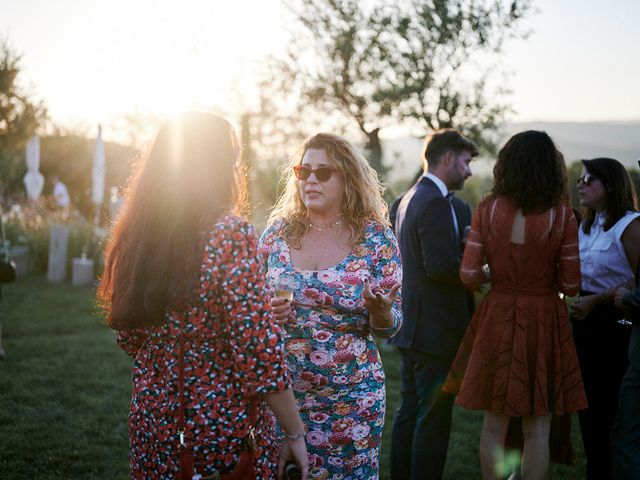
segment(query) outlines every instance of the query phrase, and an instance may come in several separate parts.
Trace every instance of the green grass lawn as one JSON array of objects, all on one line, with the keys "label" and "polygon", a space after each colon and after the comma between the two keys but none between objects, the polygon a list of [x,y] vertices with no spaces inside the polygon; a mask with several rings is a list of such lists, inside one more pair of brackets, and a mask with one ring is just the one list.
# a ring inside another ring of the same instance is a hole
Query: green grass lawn
[{"label": "green grass lawn", "polygon": [[[0,479],[125,479],[128,475],[127,418],[131,386],[130,381],[131,361],[115,344],[113,332],[101,324],[94,314],[94,293],[92,288],[49,283],[42,276],[33,276],[3,287],[3,298],[0,302],[0,314],[6,358],[0,362]],[[478,441],[482,414],[456,408],[445,479],[479,479]],[[383,450],[381,479],[388,478],[388,463],[390,427],[399,396],[399,362],[396,352],[384,350],[383,355],[387,377],[388,408]],[[584,465],[576,419],[574,419],[574,443],[579,457],[573,467],[552,466],[550,479],[583,479]]]}]

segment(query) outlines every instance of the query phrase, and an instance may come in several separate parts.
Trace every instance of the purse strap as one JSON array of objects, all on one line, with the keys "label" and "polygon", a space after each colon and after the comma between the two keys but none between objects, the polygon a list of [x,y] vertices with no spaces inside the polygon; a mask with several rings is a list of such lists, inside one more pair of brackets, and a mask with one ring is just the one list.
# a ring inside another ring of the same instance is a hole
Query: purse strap
[{"label": "purse strap", "polygon": [[[185,357],[184,342],[184,332],[185,324],[183,315],[180,315],[180,331],[178,335],[178,344],[179,348],[178,359],[178,385],[179,389],[178,424],[179,447],[183,448],[187,448],[186,442],[185,395],[184,361]],[[253,450],[255,443],[255,427],[258,421],[257,401],[255,397],[252,397],[249,403],[249,428],[244,440],[246,450]]]},{"label": "purse strap", "polygon": [[184,404],[186,400],[184,397],[184,349],[183,335],[184,327],[184,320],[182,315],[180,315],[180,331],[178,335],[178,343],[179,347],[178,360],[178,386],[179,390],[178,425],[179,444],[181,448],[186,448],[185,436],[186,432],[185,409]]}]

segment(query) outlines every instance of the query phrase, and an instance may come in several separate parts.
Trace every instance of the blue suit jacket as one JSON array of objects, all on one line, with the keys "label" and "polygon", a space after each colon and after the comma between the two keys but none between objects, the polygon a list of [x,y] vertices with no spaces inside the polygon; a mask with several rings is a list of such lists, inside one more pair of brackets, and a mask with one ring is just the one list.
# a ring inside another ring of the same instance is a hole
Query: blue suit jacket
[{"label": "blue suit jacket", "polygon": [[473,311],[473,295],[464,288],[459,278],[459,271],[463,250],[461,236],[465,227],[471,224],[471,214],[469,206],[455,195],[452,200],[458,223],[458,236],[455,232],[450,203],[430,179],[423,177],[402,197],[396,212],[395,225],[403,263],[402,299],[403,325],[400,331],[389,343],[397,346],[431,354],[454,357]]}]

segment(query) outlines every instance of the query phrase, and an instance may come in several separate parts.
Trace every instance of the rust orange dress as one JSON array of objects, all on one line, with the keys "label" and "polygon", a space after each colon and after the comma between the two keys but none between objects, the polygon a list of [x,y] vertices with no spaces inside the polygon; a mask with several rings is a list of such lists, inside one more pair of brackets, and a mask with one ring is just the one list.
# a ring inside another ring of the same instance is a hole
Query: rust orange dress
[{"label": "rust orange dress", "polygon": [[474,215],[461,266],[461,279],[467,287],[477,290],[484,280],[482,265],[488,263],[491,274],[491,289],[481,303],[470,323],[456,357],[444,390],[458,394],[456,403],[470,409],[486,410],[509,416],[527,416],[568,413],[586,408],[587,404],[571,329],[566,308],[558,293],[574,296],[580,289],[580,269],[577,224],[571,208],[560,205],[540,214],[525,215],[524,244],[511,243],[511,233],[517,207],[506,197],[489,197],[482,201]]}]

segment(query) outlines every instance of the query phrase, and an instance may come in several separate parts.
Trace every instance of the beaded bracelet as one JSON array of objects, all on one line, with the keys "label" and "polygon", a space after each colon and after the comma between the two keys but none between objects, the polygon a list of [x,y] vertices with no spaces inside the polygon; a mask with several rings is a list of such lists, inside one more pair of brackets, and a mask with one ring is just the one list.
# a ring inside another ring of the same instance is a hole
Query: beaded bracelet
[{"label": "beaded bracelet", "polygon": [[390,336],[397,330],[399,321],[399,317],[395,317],[392,326],[388,327],[377,327],[370,325],[371,331],[377,336],[381,338],[385,338]]}]

